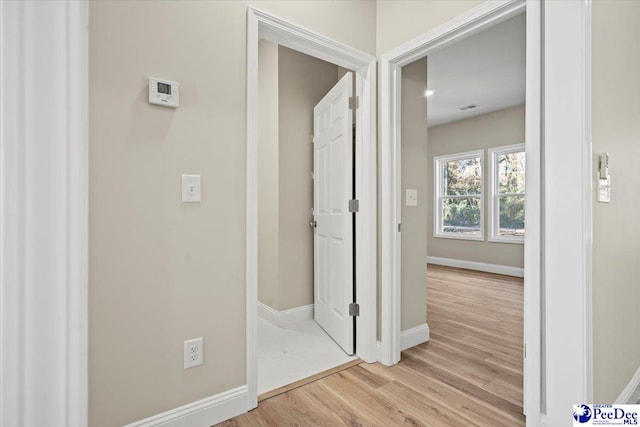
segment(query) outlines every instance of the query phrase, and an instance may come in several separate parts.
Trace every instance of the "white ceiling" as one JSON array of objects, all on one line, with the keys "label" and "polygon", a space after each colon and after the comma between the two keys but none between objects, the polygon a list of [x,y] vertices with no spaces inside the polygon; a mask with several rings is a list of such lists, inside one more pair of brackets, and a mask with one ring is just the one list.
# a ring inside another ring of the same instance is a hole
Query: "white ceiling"
[{"label": "white ceiling", "polygon": [[[480,115],[525,103],[525,15],[522,14],[436,52],[428,56],[428,88],[436,91],[428,100],[428,126],[434,126]],[[462,111],[458,108],[474,104],[477,108]]]}]

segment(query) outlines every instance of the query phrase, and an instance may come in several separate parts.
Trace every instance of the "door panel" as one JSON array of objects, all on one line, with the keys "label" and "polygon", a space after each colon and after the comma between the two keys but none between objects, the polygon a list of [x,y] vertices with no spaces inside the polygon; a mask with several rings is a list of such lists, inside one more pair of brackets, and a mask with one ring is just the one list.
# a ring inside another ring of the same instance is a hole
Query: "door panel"
[{"label": "door panel", "polygon": [[314,317],[318,324],[349,354],[354,354],[354,338],[353,319],[349,314],[349,305],[353,300],[353,225],[352,216],[347,207],[352,195],[352,115],[349,106],[349,98],[352,93],[352,73],[347,73],[314,108],[314,217],[317,223],[314,234]]}]

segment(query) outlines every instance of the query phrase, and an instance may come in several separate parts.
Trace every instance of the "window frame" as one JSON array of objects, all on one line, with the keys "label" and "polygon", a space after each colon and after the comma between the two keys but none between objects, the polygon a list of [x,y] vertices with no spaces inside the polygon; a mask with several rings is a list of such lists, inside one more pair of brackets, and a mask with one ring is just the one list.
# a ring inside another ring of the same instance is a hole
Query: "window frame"
[{"label": "window frame", "polygon": [[[470,151],[438,156],[434,156],[434,214],[433,237],[440,238],[463,240],[481,241],[485,240],[484,230],[485,230],[484,224],[485,220],[484,207],[485,186],[484,169],[484,149]],[[480,216],[480,232],[478,236],[461,235],[443,231],[442,216],[442,201],[446,198],[463,198],[470,197],[479,198]],[[450,161],[462,160],[477,157],[480,159],[480,193],[476,195],[444,196],[442,193],[442,166]]]},{"label": "window frame", "polygon": [[[510,145],[490,148],[488,149],[489,165],[489,192],[490,201],[488,204],[488,224],[489,228],[488,241],[493,242],[519,244],[524,244],[526,232],[526,222],[525,225],[525,235],[519,236],[503,236],[499,235],[499,211],[500,213],[499,201],[500,197],[509,196],[522,196],[526,199],[526,185],[524,193],[510,193],[500,194],[498,186],[499,185],[497,159],[499,155],[521,152],[526,153],[524,142]],[[526,162],[525,164],[525,175],[526,173]]]}]

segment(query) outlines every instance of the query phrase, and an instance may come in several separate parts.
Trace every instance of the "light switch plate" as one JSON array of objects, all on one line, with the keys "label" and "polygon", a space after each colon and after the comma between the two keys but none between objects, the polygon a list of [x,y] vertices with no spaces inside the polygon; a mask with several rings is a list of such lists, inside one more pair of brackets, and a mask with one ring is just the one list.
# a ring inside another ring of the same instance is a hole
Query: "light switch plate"
[{"label": "light switch plate", "polygon": [[182,203],[196,203],[201,201],[201,175],[190,175],[182,174]]},{"label": "light switch plate", "polygon": [[418,204],[418,194],[417,189],[406,189],[406,193],[405,202],[406,206],[417,206]]}]

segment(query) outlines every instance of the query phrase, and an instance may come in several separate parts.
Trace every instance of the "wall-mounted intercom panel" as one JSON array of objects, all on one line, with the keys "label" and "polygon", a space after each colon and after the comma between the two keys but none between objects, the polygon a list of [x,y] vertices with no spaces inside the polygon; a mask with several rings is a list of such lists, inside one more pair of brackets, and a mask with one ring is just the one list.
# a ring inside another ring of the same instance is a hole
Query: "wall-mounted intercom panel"
[{"label": "wall-mounted intercom panel", "polygon": [[149,78],[149,83],[148,87],[149,93],[149,103],[159,105],[175,108],[179,106],[179,83],[155,78]]}]

